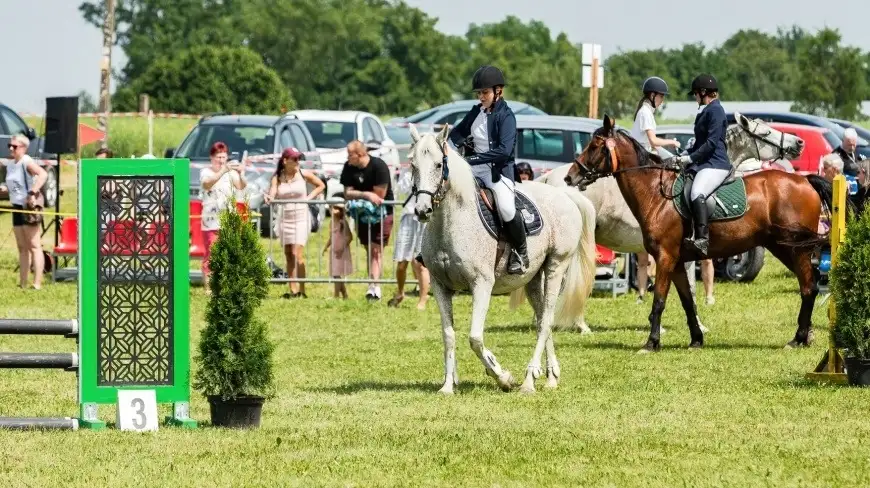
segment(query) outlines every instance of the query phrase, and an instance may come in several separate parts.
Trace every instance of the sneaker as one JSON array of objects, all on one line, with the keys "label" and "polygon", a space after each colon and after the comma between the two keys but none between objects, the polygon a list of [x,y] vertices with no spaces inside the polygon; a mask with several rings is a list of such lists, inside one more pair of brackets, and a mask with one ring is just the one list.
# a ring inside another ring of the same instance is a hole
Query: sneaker
[{"label": "sneaker", "polygon": [[375,286],[371,285],[370,285],[365,296],[368,301],[376,301],[380,299],[379,293],[379,289],[378,291]]},{"label": "sneaker", "polygon": [[715,300],[714,296],[710,295],[706,297],[706,305],[711,306],[715,304]]}]

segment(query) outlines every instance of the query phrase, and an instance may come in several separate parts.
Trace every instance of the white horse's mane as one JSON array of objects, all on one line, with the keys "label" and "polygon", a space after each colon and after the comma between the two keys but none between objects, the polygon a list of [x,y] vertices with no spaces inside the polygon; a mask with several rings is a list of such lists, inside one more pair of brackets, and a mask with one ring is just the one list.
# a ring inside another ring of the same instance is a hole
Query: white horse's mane
[{"label": "white horse's mane", "polygon": [[[448,193],[453,192],[464,202],[466,198],[475,199],[475,182],[471,167],[467,161],[447,143],[447,149],[449,174],[448,179],[449,186]],[[440,161],[442,153],[440,147],[439,134],[427,133],[422,135],[418,141],[412,145],[410,152],[413,156],[411,157],[412,161],[416,158],[416,150],[417,146],[427,149],[430,156],[430,163],[433,164]]]}]

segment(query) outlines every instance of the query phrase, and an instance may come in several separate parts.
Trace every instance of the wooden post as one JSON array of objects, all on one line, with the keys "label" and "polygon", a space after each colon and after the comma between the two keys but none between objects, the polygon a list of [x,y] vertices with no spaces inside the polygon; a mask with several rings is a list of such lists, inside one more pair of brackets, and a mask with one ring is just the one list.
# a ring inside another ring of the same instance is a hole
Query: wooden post
[{"label": "wooden post", "polygon": [[139,112],[145,114],[149,113],[150,107],[149,108],[150,102],[148,94],[139,94]]},{"label": "wooden post", "polygon": [[599,82],[598,77],[599,61],[597,57],[593,57],[592,66],[590,96],[590,118],[597,119],[598,115],[598,86]]},{"label": "wooden post", "polygon": [[[811,380],[844,384],[848,382],[844,369],[844,361],[839,349],[835,346],[833,327],[836,320],[836,311],[835,302],[832,297],[828,302],[829,330],[829,343],[827,351],[813,372],[807,373],[806,377]],[[830,237],[831,243],[831,270],[836,266],[838,259],[839,247],[845,241],[846,223],[846,196],[848,189],[848,184],[843,175],[837,175],[833,181],[833,202]]]},{"label": "wooden post", "polygon": [[115,0],[106,0],[106,10],[103,27],[103,40],[100,83],[100,91],[98,127],[105,135],[100,147],[107,148],[109,136],[108,129],[108,116],[111,111],[110,86],[111,68],[111,52],[114,40],[114,14]]}]

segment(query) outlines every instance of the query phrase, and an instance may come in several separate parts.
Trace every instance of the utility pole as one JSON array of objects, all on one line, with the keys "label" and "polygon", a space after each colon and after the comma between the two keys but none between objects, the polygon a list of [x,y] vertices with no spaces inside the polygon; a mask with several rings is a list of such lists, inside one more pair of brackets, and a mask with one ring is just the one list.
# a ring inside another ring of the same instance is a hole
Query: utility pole
[{"label": "utility pole", "polygon": [[589,43],[583,43],[582,48],[582,84],[584,88],[590,88],[588,111],[588,118],[598,119],[598,96],[599,88],[603,88],[603,80],[604,76],[603,69],[601,65],[601,45]]},{"label": "utility pole", "polygon": [[103,24],[103,44],[101,64],[100,91],[99,106],[98,129],[103,132],[105,136],[102,142],[102,147],[107,147],[109,138],[108,127],[108,117],[111,110],[110,89],[111,67],[111,55],[115,32],[114,19],[115,0],[105,0],[106,11]]}]

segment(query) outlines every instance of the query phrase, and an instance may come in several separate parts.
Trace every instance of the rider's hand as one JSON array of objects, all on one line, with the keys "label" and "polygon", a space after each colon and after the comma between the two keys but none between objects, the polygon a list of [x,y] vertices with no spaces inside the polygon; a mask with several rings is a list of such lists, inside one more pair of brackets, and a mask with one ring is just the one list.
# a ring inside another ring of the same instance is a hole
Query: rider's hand
[{"label": "rider's hand", "polygon": [[679,149],[681,148],[681,144],[678,140],[674,139],[671,142],[671,144],[674,148]]},{"label": "rider's hand", "polygon": [[678,156],[674,158],[676,162],[682,165],[686,165],[691,163],[692,161],[690,156],[688,155],[684,155],[682,156]]}]

